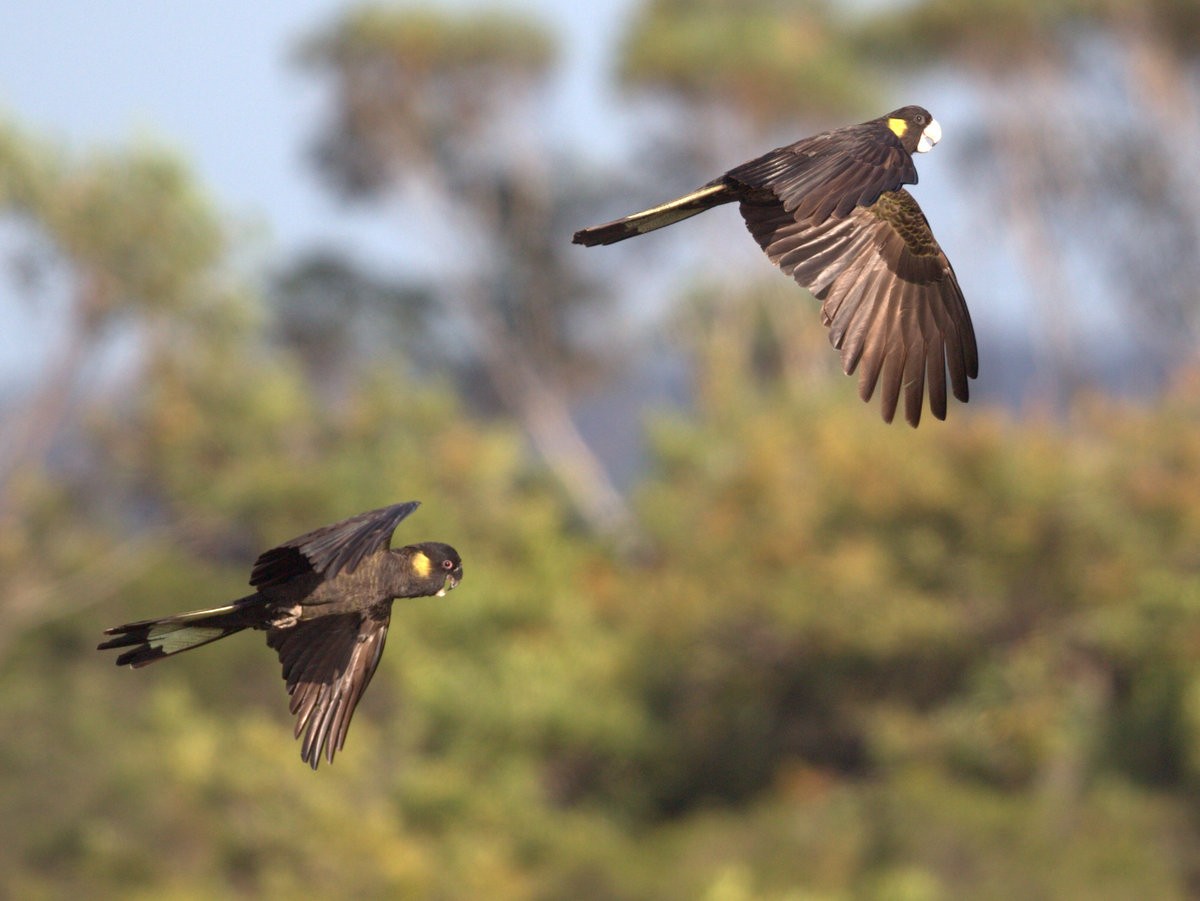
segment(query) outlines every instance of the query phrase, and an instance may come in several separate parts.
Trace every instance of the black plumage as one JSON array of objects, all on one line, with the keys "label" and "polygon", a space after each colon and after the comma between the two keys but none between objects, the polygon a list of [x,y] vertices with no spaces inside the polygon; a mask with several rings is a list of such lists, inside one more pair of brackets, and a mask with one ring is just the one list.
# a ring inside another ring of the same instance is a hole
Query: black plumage
[{"label": "black plumage", "polygon": [[139,667],[249,628],[267,631],[267,644],[278,653],[296,721],[295,737],[303,735],[302,758],[315,769],[323,752],[329,762],[343,746],[353,711],[375,672],[382,655],[394,599],[443,595],[458,584],[463,574],[461,558],[451,546],[431,541],[391,550],[390,541],[395,527],[418,507],[415,501],[370,511],[307,533],[259,555],[249,580],[255,592],[224,606],[122,625],[105,631],[113,637],[99,645],[99,649],[126,648],[115,663]]},{"label": "black plumage", "polygon": [[822,301],[822,317],[847,374],[859,371],[859,396],[868,401],[879,387],[884,420],[891,421],[903,393],[905,418],[913,427],[919,424],[926,389],[932,414],[945,419],[947,378],[953,395],[965,403],[969,396],[968,380],[978,376],[978,353],[971,320],[957,278],[914,198],[901,186],[918,182],[912,154],[930,149],[940,137],[940,128],[927,110],[911,105],[861,124],[833,130],[776,149],[729,172],[685,196],[653,208],[575,233],[573,242],[590,246],[612,243],[669,225],[719,205],[737,201],[748,229],[773,263]]}]

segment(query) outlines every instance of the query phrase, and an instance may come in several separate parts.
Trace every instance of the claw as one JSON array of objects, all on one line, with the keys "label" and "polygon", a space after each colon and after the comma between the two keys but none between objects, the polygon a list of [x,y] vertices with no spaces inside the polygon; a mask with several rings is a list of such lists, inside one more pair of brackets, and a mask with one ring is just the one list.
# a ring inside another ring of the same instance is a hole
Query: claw
[{"label": "claw", "polygon": [[301,606],[298,604],[288,608],[278,609],[274,611],[273,617],[270,621],[271,628],[292,628],[299,622],[302,610]]}]

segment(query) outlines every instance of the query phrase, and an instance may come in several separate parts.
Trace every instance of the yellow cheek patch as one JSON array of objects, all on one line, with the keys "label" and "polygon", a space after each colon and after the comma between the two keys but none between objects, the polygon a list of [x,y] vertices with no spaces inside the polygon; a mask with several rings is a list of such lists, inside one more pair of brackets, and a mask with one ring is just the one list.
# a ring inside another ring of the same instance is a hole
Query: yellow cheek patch
[{"label": "yellow cheek patch", "polygon": [[422,552],[416,552],[411,559],[411,565],[414,571],[422,578],[428,577],[432,569],[432,562],[428,556]]},{"label": "yellow cheek patch", "polygon": [[890,130],[898,137],[904,137],[908,129],[908,125],[907,121],[901,118],[892,117],[887,120],[887,124]]}]

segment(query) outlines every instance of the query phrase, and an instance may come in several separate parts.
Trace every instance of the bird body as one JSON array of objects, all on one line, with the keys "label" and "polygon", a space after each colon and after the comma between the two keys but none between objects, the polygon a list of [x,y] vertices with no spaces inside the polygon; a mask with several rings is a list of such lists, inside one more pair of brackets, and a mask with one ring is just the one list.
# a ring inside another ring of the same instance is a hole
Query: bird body
[{"label": "bird body", "polygon": [[329,762],[343,745],[351,714],[380,662],[394,599],[444,595],[462,579],[462,560],[451,546],[433,541],[393,549],[388,546],[395,526],[419,505],[413,501],[371,511],[300,536],[260,555],[250,576],[254,592],[227,605],[131,623],[106,630],[111,637],[99,649],[125,648],[115,662],[137,668],[249,628],[267,631],[267,644],[278,653],[297,721],[295,735],[305,734],[301,757],[315,769],[323,750]]},{"label": "bird body", "polygon": [[[265,586],[259,593],[272,613],[285,615],[290,608],[300,606],[299,618],[301,622],[336,614],[361,612],[381,603],[389,603],[395,599],[442,593],[445,573],[432,574],[423,562],[419,568],[414,562],[419,554],[429,559],[428,553],[417,546],[389,549],[367,557],[352,571],[342,570],[331,578],[300,576],[280,585]],[[452,559],[443,552],[442,559]]]},{"label": "bird body", "polygon": [[822,301],[822,316],[848,374],[860,369],[860,396],[868,401],[880,385],[883,417],[891,422],[903,391],[906,420],[914,427],[919,423],[927,384],[931,411],[939,420],[946,417],[947,370],[951,391],[963,402],[969,398],[968,380],[978,375],[978,354],[969,313],[953,270],[915,200],[902,186],[918,182],[912,154],[929,150],[941,137],[941,127],[926,110],[911,105],[862,124],[832,130],[773,150],[732,170],[683,197],[617,220],[578,231],[572,241],[588,246],[609,244],[661,228],[722,204],[737,202],[746,225],[769,259]]}]

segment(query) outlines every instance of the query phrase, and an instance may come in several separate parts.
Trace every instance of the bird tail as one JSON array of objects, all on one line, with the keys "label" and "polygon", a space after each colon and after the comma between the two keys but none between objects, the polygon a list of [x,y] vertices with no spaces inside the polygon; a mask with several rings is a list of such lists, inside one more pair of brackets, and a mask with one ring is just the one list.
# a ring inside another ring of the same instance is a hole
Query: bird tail
[{"label": "bird tail", "polygon": [[114,637],[98,645],[98,649],[129,648],[115,660],[118,667],[128,664],[137,668],[178,653],[205,645],[260,623],[262,618],[251,612],[261,606],[261,599],[256,593],[221,607],[188,612],[161,618],[130,623],[105,630],[105,634]]},{"label": "bird tail", "polygon": [[573,234],[573,243],[591,246],[610,244],[666,226],[690,217],[718,205],[730,202],[737,199],[724,183],[718,181],[705,186],[679,198],[646,210],[603,224],[583,229]]}]

